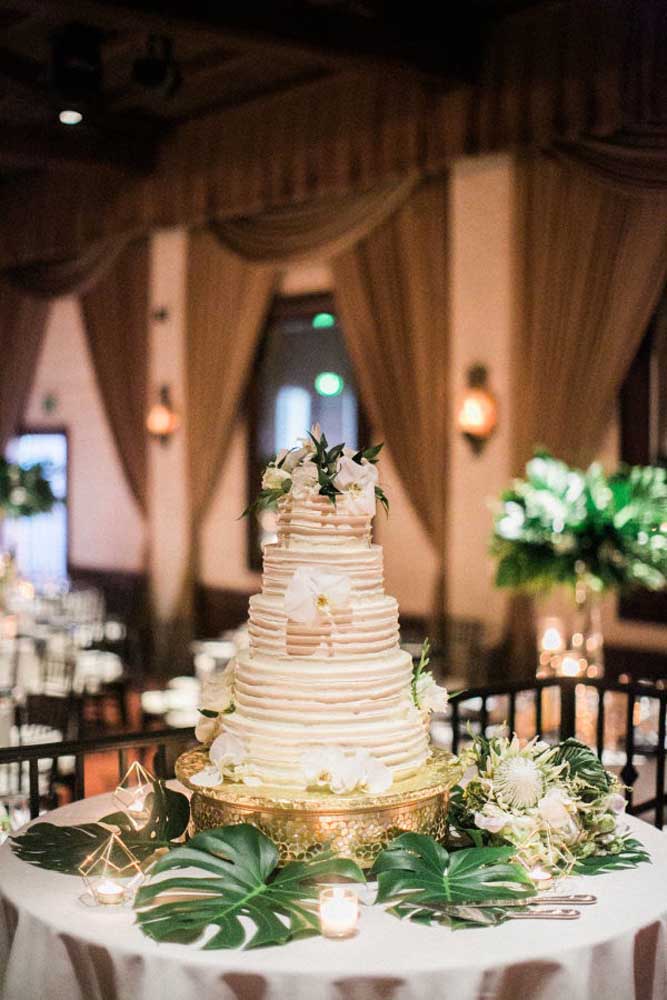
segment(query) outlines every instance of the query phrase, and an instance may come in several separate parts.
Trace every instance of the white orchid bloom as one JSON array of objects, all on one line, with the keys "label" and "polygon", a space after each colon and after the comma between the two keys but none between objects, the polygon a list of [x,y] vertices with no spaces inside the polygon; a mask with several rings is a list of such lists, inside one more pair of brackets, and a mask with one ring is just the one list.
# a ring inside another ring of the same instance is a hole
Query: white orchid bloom
[{"label": "white orchid bloom", "polygon": [[376,506],[375,487],[378,482],[378,470],[374,464],[364,460],[360,465],[349,456],[343,455],[339,460],[337,472],[334,478],[334,484],[347,500],[347,509],[354,514],[374,515]]},{"label": "white orchid bloom", "polygon": [[265,470],[262,479],[262,488],[268,490],[283,490],[286,484],[291,478],[290,473],[283,468],[279,468],[274,465],[269,465]]},{"label": "white orchid bloom", "polygon": [[391,786],[393,779],[390,769],[364,749],[359,749],[351,753],[346,753],[339,748],[318,748],[302,755],[301,763],[307,787],[326,788],[337,795],[350,794],[356,791],[367,792],[371,794],[381,794]]},{"label": "white orchid bloom", "polygon": [[237,767],[245,762],[247,756],[245,747],[242,741],[232,734],[223,731],[213,742],[209,750],[209,757],[211,761],[218,769],[221,776],[234,778]]},{"label": "white orchid bloom", "polygon": [[292,473],[292,487],[291,492],[293,497],[300,500],[308,497],[318,492],[319,488],[318,473],[318,467],[312,460],[306,460],[304,463],[296,467]]},{"label": "white orchid bloom", "polygon": [[193,775],[189,779],[190,783],[200,787],[215,787],[221,783],[221,775],[217,766],[213,765],[209,765]]},{"label": "white orchid bloom", "polygon": [[482,811],[476,812],[474,816],[475,825],[479,828],[494,834],[500,833],[504,827],[511,823],[513,818],[511,814],[504,811],[491,803],[486,803]]},{"label": "white orchid bloom", "polygon": [[435,680],[430,672],[422,672],[417,680],[416,687],[416,695],[418,706],[424,711],[428,712],[445,713],[448,702],[448,694],[446,689],[441,687],[436,684]]},{"label": "white orchid bloom", "polygon": [[288,618],[306,624],[312,624],[338,610],[349,606],[351,591],[351,585],[348,577],[328,571],[303,567],[299,567],[292,576],[285,593],[285,610]]},{"label": "white orchid bloom", "polygon": [[572,815],[575,805],[572,799],[560,788],[552,787],[539,801],[537,805],[538,813],[545,822],[554,829],[559,831],[570,841],[576,839],[579,829]]}]

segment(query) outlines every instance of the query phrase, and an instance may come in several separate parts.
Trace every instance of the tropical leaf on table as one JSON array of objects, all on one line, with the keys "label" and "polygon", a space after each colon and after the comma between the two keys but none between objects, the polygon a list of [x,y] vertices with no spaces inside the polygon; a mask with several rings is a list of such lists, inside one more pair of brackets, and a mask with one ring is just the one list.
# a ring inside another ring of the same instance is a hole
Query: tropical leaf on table
[{"label": "tropical leaf on table", "polygon": [[[406,833],[398,837],[379,855],[371,871],[378,879],[377,902],[393,902],[390,910],[394,915],[428,923],[434,922],[460,926],[472,923],[486,924],[499,922],[503,919],[502,900],[528,899],[536,893],[525,868],[510,861],[516,847],[473,847],[450,853],[433,839],[422,834]],[[489,901],[498,902],[498,907],[484,907],[484,913],[479,913],[480,905]]]},{"label": "tropical leaf on table", "polygon": [[601,874],[616,870],[622,870],[636,867],[641,863],[651,863],[651,857],[639,840],[632,838],[627,838],[623,843],[621,850],[615,854],[597,855],[579,859],[573,869],[576,874],[589,875]]},{"label": "tropical leaf on table", "polygon": [[189,803],[187,797],[166,787],[163,782],[155,781],[148,803],[151,811],[147,823],[140,830],[135,830],[127,815],[122,812],[110,814],[93,823],[64,826],[43,822],[31,825],[23,834],[12,838],[12,848],[17,857],[35,866],[67,874],[78,874],[80,865],[109,838],[109,826],[118,827],[122,842],[143,862],[159,848],[169,848],[185,832],[189,818]]},{"label": "tropical leaf on table", "polygon": [[591,748],[574,738],[569,738],[560,743],[553,759],[554,765],[565,764],[570,778],[578,778],[585,782],[595,796],[602,795],[608,792],[613,782],[613,777],[606,771],[597,755]]},{"label": "tropical leaf on table", "polygon": [[[200,869],[200,874],[155,880],[140,889],[135,900],[139,925],[145,934],[157,941],[194,942],[211,926],[217,929],[202,947],[206,949],[250,948],[285,943],[293,938],[314,935],[320,933],[319,920],[313,904],[319,895],[315,880],[336,877],[364,883],[364,875],[355,863],[325,850],[308,860],[290,863],[281,869],[277,868],[279,856],[275,844],[253,826],[243,824],[202,832],[193,837],[186,846],[176,849],[156,863],[152,870],[152,876],[176,869]],[[241,918],[248,918],[254,926],[254,933],[249,933]]]}]

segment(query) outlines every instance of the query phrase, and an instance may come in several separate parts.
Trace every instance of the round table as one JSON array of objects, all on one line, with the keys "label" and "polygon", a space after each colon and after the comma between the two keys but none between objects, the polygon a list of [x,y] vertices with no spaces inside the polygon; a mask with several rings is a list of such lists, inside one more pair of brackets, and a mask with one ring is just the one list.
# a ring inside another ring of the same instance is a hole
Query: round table
[{"label": "round table", "polygon": [[[135,927],[131,910],[94,910],[81,903],[82,883],[77,877],[44,871],[17,860],[6,843],[0,850],[0,978],[0,995],[6,1000],[225,1000],[513,1000],[518,997],[530,1000],[663,1000],[667,994],[667,836],[637,820],[629,820],[633,831],[651,852],[653,864],[591,878],[577,878],[577,890],[596,893],[599,904],[583,909],[581,920],[569,922],[510,921],[500,927],[457,931],[402,922],[377,907],[363,907],[358,936],[344,940],[316,938],[292,942],[286,946],[246,951],[203,951],[193,946],[154,943]],[[57,824],[95,820],[113,808],[110,796],[100,796],[56,810],[47,818]]]}]

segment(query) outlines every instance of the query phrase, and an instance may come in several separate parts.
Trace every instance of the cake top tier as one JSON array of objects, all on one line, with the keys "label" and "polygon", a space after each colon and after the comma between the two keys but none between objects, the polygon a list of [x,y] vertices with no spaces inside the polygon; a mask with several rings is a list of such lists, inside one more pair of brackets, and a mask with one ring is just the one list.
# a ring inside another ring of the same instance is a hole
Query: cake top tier
[{"label": "cake top tier", "polygon": [[369,546],[370,542],[370,528],[378,500],[388,509],[388,503],[379,481],[377,463],[382,444],[363,449],[352,449],[343,444],[330,445],[324,433],[316,426],[292,448],[283,450],[267,465],[263,475],[261,492],[245,513],[277,508],[279,544],[288,547],[295,535],[314,542],[338,544],[348,542]]}]

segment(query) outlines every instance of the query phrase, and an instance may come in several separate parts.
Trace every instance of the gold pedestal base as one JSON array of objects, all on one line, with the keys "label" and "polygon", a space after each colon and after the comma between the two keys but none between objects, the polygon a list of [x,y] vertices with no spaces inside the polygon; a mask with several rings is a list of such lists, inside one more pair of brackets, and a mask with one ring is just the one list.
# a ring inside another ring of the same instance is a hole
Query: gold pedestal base
[{"label": "gold pedestal base", "polygon": [[458,778],[458,771],[453,767],[451,753],[434,749],[432,756],[416,776],[394,783],[390,791],[381,795],[361,795],[341,796],[296,790],[291,798],[285,788],[263,786],[258,788],[228,783],[206,790],[190,784],[189,778],[209,764],[207,750],[198,748],[182,754],[176,762],[176,773],[181,782],[194,792],[191,799],[191,833],[222,826],[250,822],[276,843],[282,863],[307,858],[328,843],[337,854],[352,858],[362,867],[370,867],[378,853],[400,833],[408,831],[426,834],[438,839],[444,839],[449,791]]}]

